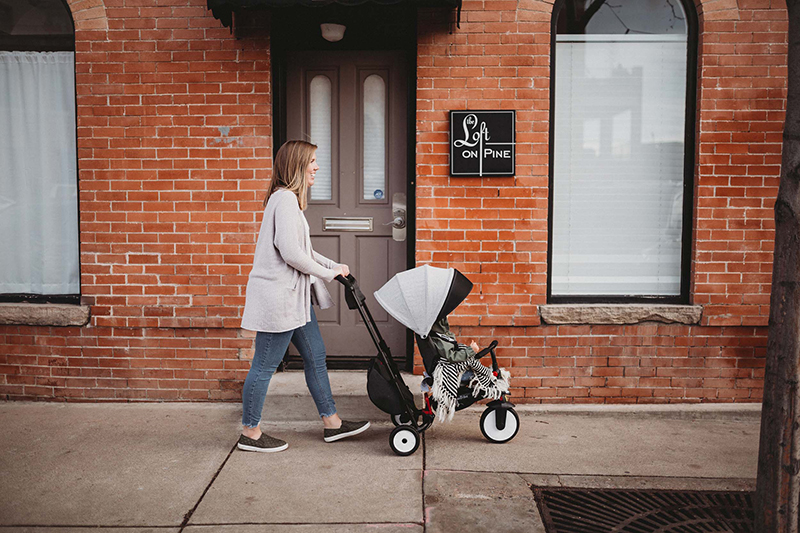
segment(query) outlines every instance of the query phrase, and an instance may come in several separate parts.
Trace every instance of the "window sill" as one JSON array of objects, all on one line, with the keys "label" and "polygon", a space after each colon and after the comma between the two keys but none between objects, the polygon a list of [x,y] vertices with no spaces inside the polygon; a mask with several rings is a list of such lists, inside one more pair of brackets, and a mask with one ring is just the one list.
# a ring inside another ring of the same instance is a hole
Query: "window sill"
[{"label": "window sill", "polygon": [[546,324],[635,324],[652,321],[665,323],[698,324],[701,318],[703,309],[701,305],[628,304],[627,304],[549,304],[539,306],[541,319]]},{"label": "window sill", "polygon": [[58,326],[85,326],[89,321],[91,314],[91,307],[87,305],[50,304],[14,303],[0,303],[0,325]]}]

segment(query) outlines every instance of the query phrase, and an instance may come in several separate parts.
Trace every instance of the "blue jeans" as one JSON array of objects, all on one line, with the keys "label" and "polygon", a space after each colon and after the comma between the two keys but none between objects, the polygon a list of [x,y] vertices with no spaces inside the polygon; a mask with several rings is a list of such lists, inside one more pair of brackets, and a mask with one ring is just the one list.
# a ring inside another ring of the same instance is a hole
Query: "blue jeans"
[{"label": "blue jeans", "polygon": [[282,360],[290,342],[295,346],[303,358],[306,383],[321,417],[333,416],[336,412],[328,376],[326,362],[326,352],[313,308],[311,308],[311,321],[297,329],[279,333],[257,332],[254,357],[243,387],[242,401],[243,405],[242,425],[252,428],[259,425],[262,411],[271,377]]}]

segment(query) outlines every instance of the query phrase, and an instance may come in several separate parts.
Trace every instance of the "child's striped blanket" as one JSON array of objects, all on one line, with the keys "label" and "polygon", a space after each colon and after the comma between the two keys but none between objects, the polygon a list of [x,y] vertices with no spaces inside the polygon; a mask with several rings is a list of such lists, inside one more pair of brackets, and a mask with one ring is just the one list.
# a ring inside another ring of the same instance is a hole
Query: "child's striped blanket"
[{"label": "child's striped blanket", "polygon": [[482,365],[479,360],[473,359],[461,362],[450,363],[443,358],[438,361],[433,373],[433,384],[430,392],[437,404],[436,413],[436,418],[444,422],[451,420],[456,410],[458,393],[458,389],[460,385],[462,376],[466,370],[470,369],[474,372],[474,376],[470,382],[469,386],[472,390],[472,395],[477,396],[483,393],[484,397],[496,400],[500,398],[502,394],[509,392],[510,373],[501,368],[498,376],[494,376],[493,372],[488,368]]}]

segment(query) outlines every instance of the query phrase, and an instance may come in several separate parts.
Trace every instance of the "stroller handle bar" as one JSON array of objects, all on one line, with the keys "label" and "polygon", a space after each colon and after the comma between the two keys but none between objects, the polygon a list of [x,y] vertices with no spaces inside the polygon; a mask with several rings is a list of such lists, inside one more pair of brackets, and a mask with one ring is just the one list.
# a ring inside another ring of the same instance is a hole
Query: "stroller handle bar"
[{"label": "stroller handle bar", "polygon": [[363,306],[366,299],[359,286],[355,278],[350,273],[346,277],[341,275],[336,276],[334,279],[346,287],[345,294],[345,299],[349,309],[354,310],[359,309],[359,304]]},{"label": "stroller handle bar", "polygon": [[493,352],[497,345],[498,345],[498,341],[497,340],[493,340],[487,348],[485,348],[479,352],[475,355],[475,359],[479,359],[483,357],[489,353],[489,352]]},{"label": "stroller handle bar", "polygon": [[355,280],[355,278],[351,275],[347,275],[349,276],[345,277],[343,275],[339,275],[334,278],[334,279],[347,287],[350,287]]},{"label": "stroller handle bar", "polygon": [[498,344],[498,340],[493,340],[488,347],[482,350],[475,355],[475,359],[479,360],[483,357],[488,353],[491,353],[492,365],[492,370],[495,372],[499,372],[499,367],[495,353],[495,349]]}]

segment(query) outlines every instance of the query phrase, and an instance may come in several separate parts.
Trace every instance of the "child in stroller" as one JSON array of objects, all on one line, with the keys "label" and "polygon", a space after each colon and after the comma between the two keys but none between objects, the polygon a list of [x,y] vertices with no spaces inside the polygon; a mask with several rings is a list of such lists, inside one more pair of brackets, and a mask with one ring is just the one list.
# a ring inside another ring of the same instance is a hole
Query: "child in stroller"
[{"label": "child in stroller", "polygon": [[[459,404],[459,390],[461,395],[471,392],[472,396],[497,400],[509,392],[509,373],[503,369],[492,371],[482,365],[476,356],[481,349],[473,340],[470,346],[459,343],[451,331],[446,315],[435,322],[426,339],[416,334],[416,340],[420,350],[428,352],[434,368],[432,375],[425,371],[421,391],[432,398],[438,418],[442,421],[451,420]],[[462,403],[467,398],[461,398]]]},{"label": "child in stroller", "polygon": [[[390,436],[390,446],[397,455],[410,455],[419,447],[421,433],[431,426],[436,416],[452,417],[453,412],[465,408],[482,399],[491,399],[480,420],[481,433],[491,442],[502,443],[512,440],[519,430],[519,418],[508,399],[508,373],[498,367],[495,351],[497,341],[475,354],[474,347],[463,350],[450,332],[446,317],[469,295],[473,285],[459,270],[437,268],[425,265],[397,274],[374,294],[377,301],[389,314],[414,332],[426,373],[432,377],[433,393],[424,397],[425,406],[417,408],[413,395],[405,383],[365,303],[365,298],[353,276],[335,278],[345,286],[345,295],[348,307],[359,311],[378,351],[368,368],[367,385],[369,397],[376,406],[390,415],[395,427]],[[490,353],[492,361],[491,371],[479,363],[480,358]],[[437,348],[436,341],[451,343],[453,350]],[[440,335],[430,335],[437,322]],[[455,361],[447,361],[448,353]]]}]

